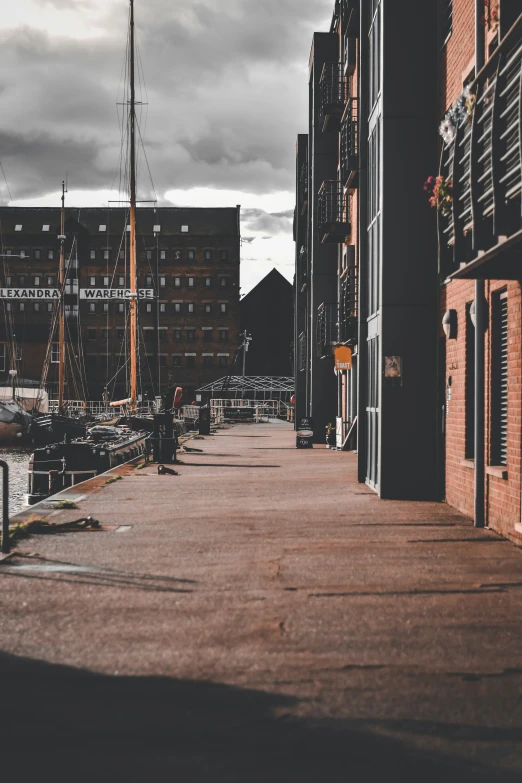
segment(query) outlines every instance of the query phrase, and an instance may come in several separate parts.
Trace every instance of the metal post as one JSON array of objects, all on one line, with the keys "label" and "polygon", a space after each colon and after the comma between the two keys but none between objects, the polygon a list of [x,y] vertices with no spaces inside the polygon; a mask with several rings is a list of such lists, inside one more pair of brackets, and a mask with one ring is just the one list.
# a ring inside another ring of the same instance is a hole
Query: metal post
[{"label": "metal post", "polygon": [[[484,421],[485,409],[484,393],[485,365],[485,332],[487,325],[487,311],[485,299],[485,281],[476,279],[475,284],[475,340],[474,421],[474,526],[481,529],[485,524],[484,494],[485,486],[485,426]],[[485,35],[482,20],[484,12],[484,5],[483,0],[475,0],[475,74],[477,75],[484,65],[485,57]]]},{"label": "metal post", "polygon": [[0,459],[0,466],[2,470],[2,488],[3,492],[2,501],[2,554],[9,554],[10,550],[9,525],[9,469],[8,464],[4,461]]}]

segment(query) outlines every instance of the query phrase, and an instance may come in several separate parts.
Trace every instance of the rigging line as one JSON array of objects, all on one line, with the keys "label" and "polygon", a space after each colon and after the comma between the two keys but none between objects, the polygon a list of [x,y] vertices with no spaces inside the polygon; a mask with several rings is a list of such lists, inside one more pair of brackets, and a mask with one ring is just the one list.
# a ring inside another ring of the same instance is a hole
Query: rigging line
[{"label": "rigging line", "polygon": [[157,193],[154,184],[150,167],[143,140],[141,132],[140,124],[137,123],[138,134],[140,139],[141,144],[143,148],[143,155],[146,163],[149,176],[154,196],[157,202]]},{"label": "rigging line", "polygon": [[6,186],[8,193],[9,193],[10,201],[14,201],[8,184],[7,177],[6,177],[2,162],[0,160],[0,168],[2,172]]}]

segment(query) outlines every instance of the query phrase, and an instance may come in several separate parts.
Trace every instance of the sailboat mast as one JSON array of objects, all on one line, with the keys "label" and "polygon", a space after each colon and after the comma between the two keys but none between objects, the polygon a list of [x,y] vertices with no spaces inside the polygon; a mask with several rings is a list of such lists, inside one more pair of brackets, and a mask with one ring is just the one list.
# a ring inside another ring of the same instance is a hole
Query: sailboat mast
[{"label": "sailboat mast", "polygon": [[58,379],[58,412],[63,414],[64,396],[65,344],[65,310],[64,301],[65,279],[65,186],[65,182],[62,182],[61,212],[60,247],[59,274],[59,288],[60,292],[59,311],[59,356]]},{"label": "sailboat mast", "polygon": [[130,303],[130,328],[129,332],[130,338],[129,352],[130,360],[130,386],[131,410],[133,414],[136,410],[137,392],[137,276],[136,251],[136,163],[135,140],[135,54],[134,31],[134,0],[130,0],[130,98],[129,121],[130,161]]}]

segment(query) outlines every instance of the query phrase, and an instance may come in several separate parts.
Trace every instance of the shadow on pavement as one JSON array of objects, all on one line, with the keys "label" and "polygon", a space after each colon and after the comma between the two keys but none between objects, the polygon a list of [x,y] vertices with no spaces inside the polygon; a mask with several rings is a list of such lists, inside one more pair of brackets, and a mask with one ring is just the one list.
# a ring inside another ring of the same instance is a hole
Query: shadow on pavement
[{"label": "shadow on pavement", "polygon": [[[479,783],[487,781],[516,782],[518,775],[413,750],[399,741],[379,735],[365,722],[324,719],[303,719],[289,714],[300,707],[297,698],[211,683],[177,680],[168,678],[106,676],[0,653],[0,708],[2,716],[2,780],[11,783],[39,780],[68,781],[137,781],[193,783],[305,783],[396,781],[403,783]],[[470,740],[496,739],[496,728],[491,736],[485,728],[409,721],[406,728],[412,734],[429,733],[431,737],[461,735]],[[375,723],[375,730],[392,730],[394,722]]]}]

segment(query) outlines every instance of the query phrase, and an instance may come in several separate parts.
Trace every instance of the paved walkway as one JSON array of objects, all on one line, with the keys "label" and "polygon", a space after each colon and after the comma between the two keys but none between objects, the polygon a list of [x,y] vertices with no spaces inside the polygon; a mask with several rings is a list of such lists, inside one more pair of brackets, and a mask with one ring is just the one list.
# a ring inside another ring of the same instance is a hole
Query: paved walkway
[{"label": "paved walkway", "polygon": [[521,781],[522,767],[522,551],[489,531],[475,531],[468,520],[443,505],[382,501],[356,481],[355,456],[321,449],[296,451],[294,434],[287,424],[237,426],[191,444],[204,452],[185,456],[177,477],[159,477],[153,468],[128,471],[124,479],[89,493],[76,510],[56,513],[52,521],[71,520],[88,513],[103,522],[103,531],[32,537],[19,545],[15,558],[0,565],[0,712],[3,722],[0,773],[6,783],[38,779],[77,781],[175,781],[181,783],[320,783],[334,781],[456,781]]}]

